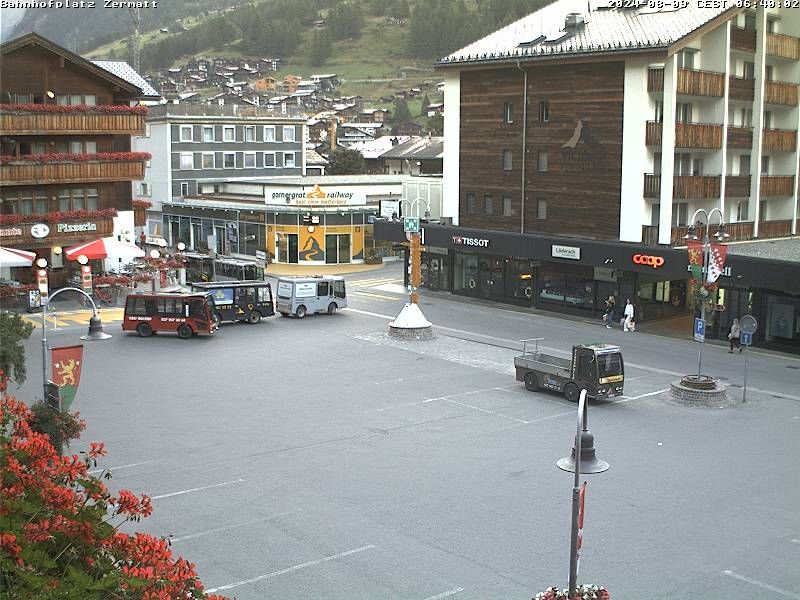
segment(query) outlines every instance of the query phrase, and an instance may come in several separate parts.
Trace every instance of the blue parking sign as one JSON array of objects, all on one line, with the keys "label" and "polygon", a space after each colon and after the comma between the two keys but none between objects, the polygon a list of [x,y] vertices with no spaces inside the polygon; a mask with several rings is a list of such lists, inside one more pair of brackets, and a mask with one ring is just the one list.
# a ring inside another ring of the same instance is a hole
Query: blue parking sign
[{"label": "blue parking sign", "polygon": [[741,345],[748,346],[752,345],[752,334],[750,333],[741,332],[740,335],[740,341]]},{"label": "blue parking sign", "polygon": [[700,318],[694,318],[694,340],[700,342],[704,342],[705,334],[705,328],[706,324],[704,320]]}]

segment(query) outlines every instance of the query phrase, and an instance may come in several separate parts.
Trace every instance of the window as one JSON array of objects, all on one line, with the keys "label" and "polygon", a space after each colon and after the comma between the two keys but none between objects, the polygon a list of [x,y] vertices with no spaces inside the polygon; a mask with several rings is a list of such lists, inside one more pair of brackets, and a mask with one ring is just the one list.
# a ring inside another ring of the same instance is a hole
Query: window
[{"label": "window", "polygon": [[295,168],[295,153],[290,152],[288,153],[283,153],[283,164],[284,168]]},{"label": "window", "polygon": [[340,298],[345,298],[345,284],[344,280],[334,280],[333,284],[334,292],[334,296]]},{"label": "window", "polygon": [[743,78],[749,80],[753,80],[755,77],[755,65],[753,62],[745,61],[743,63]]},{"label": "window", "polygon": [[755,14],[745,14],[744,25],[744,29],[751,31],[755,31],[756,27],[756,18]]},{"label": "window", "polygon": [[188,196],[189,194],[189,183],[187,182],[181,182],[180,186],[181,192],[181,196]]},{"label": "window", "polygon": [[255,142],[255,126],[245,126],[244,131],[245,135],[244,142]]},{"label": "window", "polygon": [[761,170],[760,175],[769,175],[770,167],[770,156],[761,156]]},{"label": "window", "polygon": [[223,126],[223,141],[228,142],[232,142],[236,141],[235,138],[235,126]]},{"label": "window", "polygon": [[676,153],[674,156],[674,175],[691,175],[691,170],[692,162],[690,154]]},{"label": "window", "polygon": [[762,222],[767,220],[767,202],[763,200],[759,202],[759,222]]},{"label": "window", "polygon": [[491,194],[484,194],[484,213],[487,215],[494,215],[493,197]]},{"label": "window", "polygon": [[764,79],[767,81],[773,81],[774,69],[772,65],[765,65],[765,70]]},{"label": "window", "polygon": [[[56,95],[56,103],[59,105],[89,105],[93,106],[97,104],[97,100],[96,95],[63,94],[62,94]],[[15,103],[31,103],[33,99],[30,94],[16,94],[17,98]],[[23,102],[19,101],[25,96],[29,96],[27,102]]]},{"label": "window", "polygon": [[141,182],[140,185],[140,195],[143,196],[149,196],[151,195],[151,191],[150,184],[145,182]]},{"label": "window", "polygon": [[235,152],[224,152],[223,155],[223,168],[228,169],[235,168]]},{"label": "window", "polygon": [[753,115],[752,108],[741,108],[741,123],[742,127],[752,127],[752,117]]},{"label": "window", "polygon": [[185,170],[190,170],[194,168],[193,161],[193,153],[190,152],[186,153],[182,152],[180,155],[180,169]]},{"label": "window", "polygon": [[513,216],[512,200],[510,196],[503,196],[502,200],[503,204],[503,216],[506,217]]},{"label": "window", "polygon": [[676,60],[677,58],[677,67],[680,69],[694,69],[695,60],[694,62],[696,51],[688,49],[684,49],[677,53]]},{"label": "window", "polygon": [[677,227],[686,226],[688,218],[688,203],[674,203],[673,206],[672,218],[673,220],[672,226]]},{"label": "window", "polygon": [[282,142],[295,142],[295,126],[283,126],[282,131]]},{"label": "window", "polygon": [[317,287],[317,296],[330,296],[330,287],[327,281],[322,282],[318,282]]},{"label": "window", "polygon": [[660,175],[662,166],[662,152],[655,152],[653,162],[653,173],[656,175]]},{"label": "window", "polygon": [[503,114],[503,122],[507,124],[513,123],[513,103],[504,103]]},{"label": "window", "polygon": [[38,214],[44,214],[48,212],[48,207],[47,194],[43,192],[34,192],[34,196],[33,207],[34,212]]},{"label": "window", "polygon": [[86,194],[86,210],[98,210],[98,192],[96,188],[90,188],[85,190]]},{"label": "window", "polygon": [[202,169],[215,169],[215,156],[213,152],[204,152],[202,155]]},{"label": "window", "polygon": [[264,152],[264,167],[270,168],[276,166],[275,159],[275,152]]},{"label": "window", "polygon": [[[79,154],[83,153],[92,154],[97,153],[97,145],[96,141],[88,140],[86,141],[71,141],[69,144],[69,152],[75,154]],[[42,151],[34,151],[34,153],[45,153]]]},{"label": "window", "polygon": [[548,168],[548,153],[545,151],[539,151],[537,157],[537,170],[540,172],[547,172]]},{"label": "window", "polygon": [[703,175],[703,168],[704,164],[702,158],[695,158],[692,162],[692,176],[699,176]]},{"label": "window", "polygon": [[275,126],[264,126],[264,142],[276,142],[275,131]]},{"label": "window", "polygon": [[749,220],[749,201],[744,200],[737,203],[737,209],[736,220],[740,222]]},{"label": "window", "polygon": [[214,142],[215,138],[214,127],[212,126],[203,126],[203,142]]},{"label": "window", "polygon": [[477,206],[476,197],[475,193],[471,192],[466,193],[466,197],[467,213],[472,215],[477,214]]},{"label": "window", "polygon": [[91,106],[95,106],[97,102],[96,100],[96,96],[94,95],[84,95],[84,104],[87,105]]},{"label": "window", "polygon": [[192,129],[193,129],[191,125],[180,125],[180,142],[189,142],[193,141],[193,136]]},{"label": "window", "polygon": [[770,111],[764,111],[763,116],[763,128],[766,129],[771,129],[772,127],[772,112]]},{"label": "window", "polygon": [[545,220],[547,217],[547,204],[546,199],[542,198],[536,198],[536,218],[540,220]]},{"label": "window", "polygon": [[539,123],[545,123],[549,122],[549,100],[541,100],[539,103]]},{"label": "window", "polygon": [[766,28],[768,33],[775,33],[776,19],[767,17],[767,21],[766,24]]},{"label": "window", "polygon": [[658,123],[663,123],[663,101],[660,100],[655,102],[654,121]]},{"label": "window", "polygon": [[676,103],[676,121],[680,122],[687,123],[691,122],[692,116],[692,103]]},{"label": "window", "polygon": [[651,226],[657,227],[660,223],[660,203],[654,203],[651,207]]},{"label": "window", "polygon": [[508,150],[503,150],[502,162],[503,170],[509,171],[512,170],[512,151]]},{"label": "window", "polygon": [[71,191],[68,189],[64,190],[59,190],[59,211],[63,212],[71,210]]},{"label": "window", "polygon": [[256,168],[256,152],[244,152],[244,168]]},{"label": "window", "polygon": [[746,176],[750,175],[751,171],[751,155],[740,155],[739,160],[739,176]]}]

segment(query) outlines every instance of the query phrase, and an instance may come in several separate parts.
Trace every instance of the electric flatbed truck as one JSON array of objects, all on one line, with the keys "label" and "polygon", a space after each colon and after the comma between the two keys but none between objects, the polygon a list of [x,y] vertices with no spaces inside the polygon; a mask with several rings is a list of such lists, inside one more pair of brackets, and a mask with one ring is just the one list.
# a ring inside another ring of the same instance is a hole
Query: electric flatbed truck
[{"label": "electric flatbed truck", "polygon": [[522,341],[524,353],[514,358],[516,381],[523,381],[528,391],[547,390],[563,393],[567,400],[577,402],[579,398],[581,389],[586,389],[588,397],[595,399],[604,399],[623,395],[624,363],[619,347],[611,344],[583,344],[573,346],[571,358],[562,358],[540,352],[538,344],[545,338],[534,338]]}]

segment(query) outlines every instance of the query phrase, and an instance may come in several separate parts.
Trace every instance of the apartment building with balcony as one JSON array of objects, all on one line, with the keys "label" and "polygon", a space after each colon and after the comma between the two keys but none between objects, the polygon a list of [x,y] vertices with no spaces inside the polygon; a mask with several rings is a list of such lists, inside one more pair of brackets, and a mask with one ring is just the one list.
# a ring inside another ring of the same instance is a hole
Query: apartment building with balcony
[{"label": "apartment building with balcony", "polygon": [[[790,237],[788,256],[743,256],[732,243],[718,301],[727,311],[715,315],[711,332],[727,332],[728,320],[751,311],[768,324],[757,342],[800,344],[800,270],[798,230],[798,84],[800,80],[800,10],[777,8],[739,8],[728,2],[719,8],[662,6],[643,2],[620,8],[613,2],[560,0],[438,61],[445,80],[444,215],[453,217],[456,227],[427,226],[424,245],[436,250],[425,259],[433,262],[452,293],[599,317],[608,295],[635,300],[639,321],[690,312],[684,235],[696,209],[721,209],[733,242]],[[401,238],[390,223],[376,228],[376,237]],[[784,315],[780,325],[771,326],[774,313]]]},{"label": "apartment building with balcony", "polygon": [[151,154],[152,158],[140,183],[136,184],[135,196],[151,203],[147,211],[146,233],[153,237],[167,237],[167,228],[163,225],[162,203],[179,199],[218,193],[223,182],[278,176],[299,176],[305,174],[304,146],[306,121],[304,117],[276,116],[275,112],[259,107],[165,104],[150,108],[145,129],[133,142],[135,150]]},{"label": "apartment building with balcony", "polygon": [[[51,285],[64,284],[66,274],[60,249],[100,237],[116,235],[133,240],[134,224],[131,183],[143,177],[148,155],[131,151],[131,136],[144,132],[146,109],[136,104],[153,92],[134,71],[120,68],[125,63],[95,64],[33,33],[0,44],[0,227],[0,245],[34,251],[55,269],[51,274]],[[30,269],[12,272],[6,268],[0,275],[4,278],[30,279]]]}]

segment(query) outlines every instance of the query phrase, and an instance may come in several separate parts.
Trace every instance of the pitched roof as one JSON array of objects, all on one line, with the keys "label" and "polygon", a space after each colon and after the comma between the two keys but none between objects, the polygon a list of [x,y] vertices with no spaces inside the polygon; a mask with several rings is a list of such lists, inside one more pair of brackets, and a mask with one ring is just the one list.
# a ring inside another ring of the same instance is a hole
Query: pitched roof
[{"label": "pitched roof", "polygon": [[671,3],[665,1],[663,9],[649,8],[647,3],[636,9],[608,9],[609,3],[590,0],[591,11],[582,13],[585,23],[564,29],[566,16],[585,6],[572,0],[558,0],[549,5],[441,59],[436,63],[440,66],[468,63],[480,63],[537,59],[544,57],[590,55],[627,51],[666,50],[671,45],[695,31],[710,21],[728,12],[727,18],[745,9],[727,8],[734,3],[721,2],[722,8],[699,8],[697,2],[690,2],[686,8],[673,9]]},{"label": "pitched roof", "polygon": [[160,94],[136,71],[128,63],[123,61],[92,60],[91,62],[118,77],[136,86],[141,90],[143,97],[152,97],[159,98]]},{"label": "pitched roof", "polygon": [[411,136],[383,136],[370,140],[357,142],[351,145],[349,149],[359,151],[365,159],[376,159],[380,157],[389,150],[398,145],[408,141]]},{"label": "pitched roof", "polygon": [[444,137],[415,137],[403,143],[398,144],[390,149],[380,157],[384,159],[409,159],[407,160],[438,159],[443,158],[444,154],[443,146],[444,142]]}]

